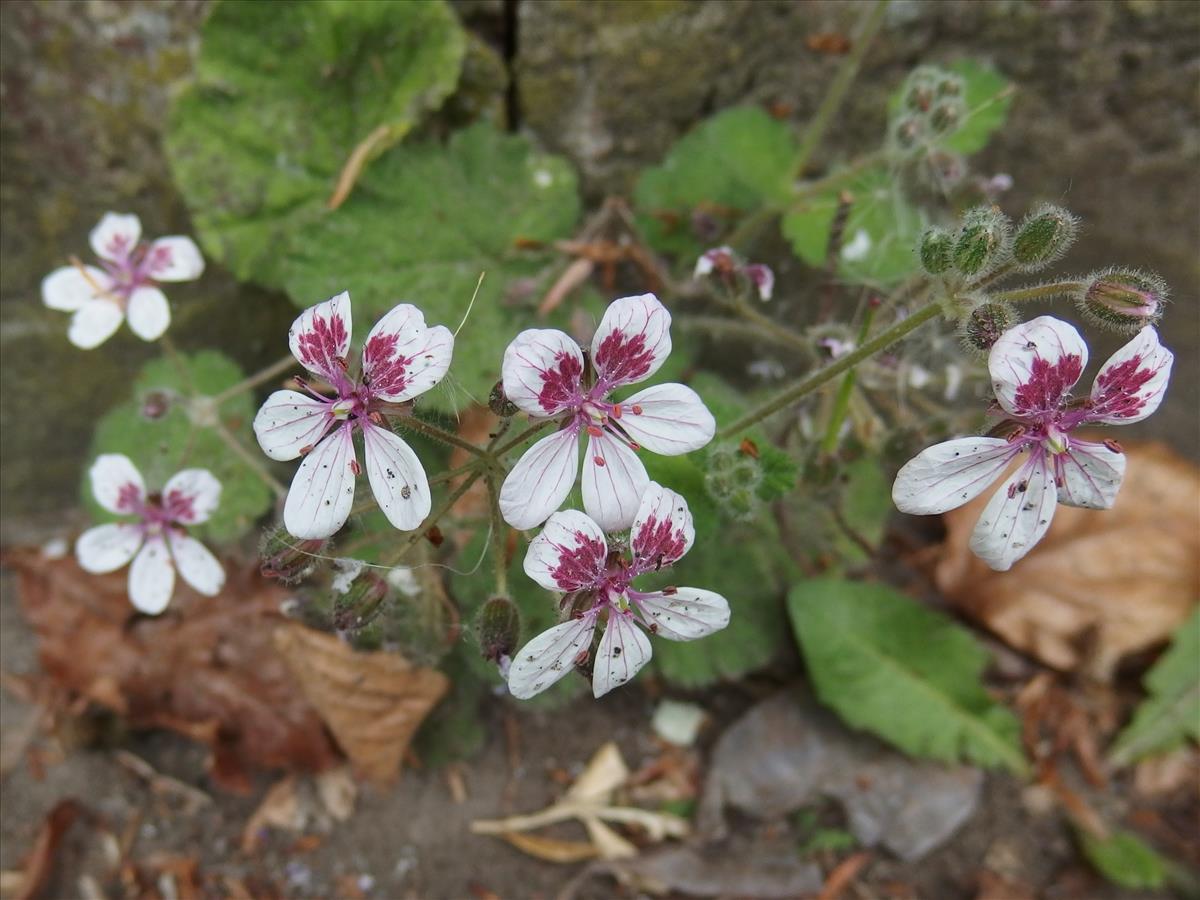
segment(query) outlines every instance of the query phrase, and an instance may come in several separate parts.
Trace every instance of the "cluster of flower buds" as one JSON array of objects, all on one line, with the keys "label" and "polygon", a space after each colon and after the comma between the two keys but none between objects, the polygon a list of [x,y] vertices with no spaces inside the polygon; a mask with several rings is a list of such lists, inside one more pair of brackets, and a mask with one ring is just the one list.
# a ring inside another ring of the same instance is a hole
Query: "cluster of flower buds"
[{"label": "cluster of flower buds", "polygon": [[708,450],[706,470],[704,480],[706,491],[718,506],[733,518],[750,519],[761,505],[757,492],[763,480],[762,465],[753,452],[731,444],[720,444]]},{"label": "cluster of flower buds", "polygon": [[942,146],[946,139],[955,133],[966,119],[968,111],[965,98],[966,86],[962,77],[935,67],[922,66],[911,73],[902,89],[902,102],[889,123],[888,145],[892,153],[901,160],[920,160],[925,163],[924,174],[943,188],[959,183],[967,173],[966,163],[962,156]]}]

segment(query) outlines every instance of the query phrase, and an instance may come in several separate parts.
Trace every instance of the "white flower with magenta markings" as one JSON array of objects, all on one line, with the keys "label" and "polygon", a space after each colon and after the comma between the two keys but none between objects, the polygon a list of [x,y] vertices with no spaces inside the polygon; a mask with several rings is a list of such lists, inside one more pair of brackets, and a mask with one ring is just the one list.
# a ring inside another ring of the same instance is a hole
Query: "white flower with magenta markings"
[{"label": "white flower with magenta markings", "polygon": [[991,348],[988,363],[995,398],[1011,422],[1008,437],[971,437],[948,441],[929,448],[902,467],[893,486],[893,499],[901,512],[935,515],[960,506],[982,493],[1022,453],[1028,458],[1009,476],[984,509],[970,541],[971,549],[994,569],[1006,570],[1024,556],[1047,532],[1057,504],[1104,510],[1112,506],[1125,472],[1125,457],[1116,441],[1093,442],[1072,435],[1081,426],[1127,424],[1143,420],[1157,409],[1165,393],[1174,355],[1160,344],[1155,328],[1145,327],[1102,366],[1087,397],[1073,400],[1070,394],[1086,366],[1089,350],[1077,330],[1059,319],[1043,316],[1006,331]]},{"label": "white flower with magenta markings", "polygon": [[671,351],[670,314],[653,294],[616,299],[608,308],[592,341],[590,363],[576,342],[560,330],[545,329],[525,330],[508,346],[503,359],[503,388],[508,400],[534,418],[555,420],[561,429],[535,443],[516,464],[502,486],[499,502],[505,521],[521,530],[539,525],[561,506],[574,484],[579,467],[579,436],[588,435],[582,482],[584,507],[588,515],[608,532],[629,528],[650,478],[635,451],[643,447],[661,455],[680,455],[706,446],[715,432],[715,420],[696,392],[681,384],[656,384],[618,402],[609,398],[613,389],[643,381],[659,369]]},{"label": "white flower with magenta markings", "polygon": [[126,318],[133,333],[144,340],[153,341],[165,332],[170,322],[170,308],[158,283],[195,280],[203,273],[204,261],[195,243],[186,236],[169,236],[147,243],[141,240],[141,223],[136,215],[108,212],[90,235],[91,247],[100,260],[100,267],[78,263],[57,269],[43,280],[41,289],[44,304],[49,308],[73,313],[67,339],[80,348],[93,349],[111,337]]},{"label": "white flower with magenta markings", "polygon": [[643,497],[631,530],[629,554],[611,550],[600,525],[579,511],[569,510],[554,514],[530,545],[524,564],[525,573],[545,589],[565,593],[564,603],[571,618],[537,636],[514,655],[507,675],[510,692],[519,699],[529,698],[551,686],[588,658],[597,625],[605,625],[592,665],[593,694],[597,698],[632,679],[651,657],[652,648],[642,629],[671,640],[686,641],[703,637],[726,627],[731,616],[727,600],[716,593],[693,587],[669,587],[660,591],[638,592],[630,584],[640,575],[672,565],[686,554],[694,539],[692,517],[683,496],[651,482]]},{"label": "white flower with magenta markings", "polygon": [[214,597],[224,585],[225,575],[220,563],[205,546],[187,534],[187,528],[207,521],[220,502],[221,484],[205,469],[184,469],[168,479],[160,494],[148,494],[140,472],[124,454],[105,454],[98,457],[89,472],[94,496],[103,508],[115,514],[136,517],[136,521],[100,525],[82,533],[75,546],[76,556],[82,568],[91,573],[113,572],[132,562],[128,580],[129,599],[139,611],[156,616],[165,609],[173,595],[176,571],[196,592]]},{"label": "white flower with magenta markings", "polygon": [[428,480],[420,461],[408,444],[393,432],[384,416],[406,411],[401,406],[439,383],[449,368],[455,338],[445,326],[427,327],[420,309],[400,303],[379,320],[365,340],[360,372],[352,373],[347,362],[351,337],[351,307],[349,295],[344,292],[301,313],[289,331],[290,352],[310,373],[328,383],[337,394],[329,398],[301,381],[305,393],[285,389],[271,394],[252,423],[260,445],[269,458],[284,461],[304,457],[287,494],[283,525],[295,537],[307,539],[327,538],[343,527],[353,504],[356,478],[360,473],[352,439],[356,429],[362,432],[368,481],[381,509],[394,527],[410,531],[420,525],[431,508]]}]

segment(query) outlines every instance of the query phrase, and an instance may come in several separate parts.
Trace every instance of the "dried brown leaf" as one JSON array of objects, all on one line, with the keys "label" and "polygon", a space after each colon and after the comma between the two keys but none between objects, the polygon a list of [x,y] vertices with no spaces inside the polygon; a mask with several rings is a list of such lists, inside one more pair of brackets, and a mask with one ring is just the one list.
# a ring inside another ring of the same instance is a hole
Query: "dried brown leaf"
[{"label": "dried brown leaf", "polygon": [[531,856],[546,861],[558,863],[573,863],[595,858],[598,853],[597,847],[588,842],[570,841],[517,832],[506,832],[498,835],[517,849]]},{"label": "dried brown leaf", "polygon": [[933,578],[947,598],[1013,646],[1063,671],[1082,671],[1097,678],[1110,678],[1120,658],[1163,642],[1183,622],[1200,596],[1200,469],[1160,443],[1128,446],[1127,475],[1113,510],[1095,511],[1059,506],[1046,537],[1009,572],[994,572],[968,550],[969,536],[991,492],[944,516],[948,534],[931,567]]}]

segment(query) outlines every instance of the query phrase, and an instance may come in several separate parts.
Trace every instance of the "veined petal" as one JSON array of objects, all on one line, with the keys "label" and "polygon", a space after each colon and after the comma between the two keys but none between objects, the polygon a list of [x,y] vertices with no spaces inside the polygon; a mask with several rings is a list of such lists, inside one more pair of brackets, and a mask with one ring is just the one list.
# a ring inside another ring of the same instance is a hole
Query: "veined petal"
[{"label": "veined petal", "polygon": [[140,514],[146,496],[145,485],[140,473],[129,458],[121,454],[102,454],[96,458],[89,471],[93,494],[100,505],[110,512],[127,515]]},{"label": "veined petal", "polygon": [[630,540],[635,572],[645,572],[672,565],[685,555],[692,545],[695,535],[692,517],[685,499],[679,494],[651,481],[644,493],[631,528]]},{"label": "veined petal", "polygon": [[652,650],[649,640],[636,623],[632,612],[621,612],[611,607],[608,622],[597,650],[593,668],[593,696],[598,698],[631,680],[651,658]]},{"label": "veined petal", "polygon": [[363,381],[375,396],[391,402],[403,402],[426,392],[441,381],[450,366],[454,342],[453,334],[444,326],[426,327],[422,311],[410,304],[399,304],[378,321],[369,334],[363,348]]},{"label": "veined petal", "polygon": [[1058,482],[1058,502],[1071,506],[1094,509],[1108,509],[1112,507],[1124,476],[1126,465],[1125,454],[1104,444],[1071,439],[1068,451],[1053,458]]},{"label": "veined petal", "polygon": [[599,437],[590,434],[583,466],[582,491],[585,511],[607,532],[615,532],[630,527],[637,513],[641,499],[650,482],[643,463],[624,442],[603,431]]},{"label": "veined petal", "polygon": [[1080,377],[1088,359],[1088,349],[1078,331],[1067,323],[1049,316],[1042,316],[1014,327],[1004,333],[990,349],[988,365],[992,386],[999,404],[1010,414],[1023,417],[1035,416],[1057,410],[1065,397]]},{"label": "veined petal", "polygon": [[210,471],[200,468],[183,469],[171,477],[163,487],[162,496],[164,510],[171,520],[188,526],[206,522],[219,505],[223,486]]},{"label": "veined petal", "polygon": [[345,361],[349,351],[352,328],[351,305],[348,292],[342,292],[329,300],[306,309],[294,322],[289,331],[289,344],[292,354],[305,368],[335,385],[346,383]]},{"label": "veined petal", "polygon": [[579,619],[573,619],[551,628],[535,637],[515,654],[508,672],[508,685],[510,693],[518,699],[528,699],[556,683],[574,668],[576,659],[590,648],[595,628],[595,614],[588,614]]},{"label": "veined petal", "polygon": [[334,401],[322,401],[292,390],[281,390],[271,394],[255,416],[253,429],[263,452],[271,459],[285,461],[297,458],[308,448],[316,447],[335,420],[330,410]]},{"label": "veined petal", "polygon": [[565,333],[552,329],[530,329],[520,333],[506,348],[502,365],[502,382],[505,396],[521,410],[533,416],[548,417],[575,407],[582,401],[581,383],[584,361],[580,346]]},{"label": "veined petal", "polygon": [[431,496],[426,474],[418,457],[405,441],[389,430],[364,421],[363,426],[366,469],[369,482],[377,502],[391,524],[399,530],[411,531],[419,527],[431,510]]},{"label": "veined petal", "polygon": [[617,423],[636,443],[652,452],[669,456],[684,454],[704,447],[711,441],[716,429],[714,417],[694,390],[681,384],[670,383],[653,386],[638,392],[620,403],[621,417]]},{"label": "veined petal", "polygon": [[135,557],[129,573],[128,587],[131,603],[141,612],[151,615],[160,614],[169,603],[174,590],[175,572],[166,544],[161,536],[155,536],[147,539]]},{"label": "veined petal", "polygon": [[543,522],[562,505],[575,482],[579,464],[578,457],[579,449],[577,429],[569,427],[536,442],[526,451],[506,477],[501,489],[499,504],[504,520],[513,527],[523,531]]},{"label": "veined petal", "polygon": [[225,582],[225,573],[219,561],[202,543],[184,534],[169,531],[168,539],[174,563],[184,581],[198,592],[206,596],[214,596],[219,593]]},{"label": "veined petal", "polygon": [[1056,508],[1057,492],[1054,478],[1044,452],[1036,449],[1030,459],[1002,484],[986,506],[971,536],[969,548],[993,569],[1004,572],[1030,551],[1048,530]]},{"label": "veined petal", "polygon": [[120,306],[114,301],[106,299],[97,299],[86,302],[74,312],[68,331],[68,338],[71,343],[82,349],[94,349],[111,337],[119,327],[124,318],[124,314]]},{"label": "veined petal", "polygon": [[604,534],[599,525],[582,512],[575,510],[565,510],[551,515],[544,528],[530,543],[524,562],[524,572],[534,581],[548,590],[568,593],[595,587],[604,576],[608,550]]},{"label": "veined petal", "polygon": [[170,311],[166,296],[156,287],[139,287],[133,291],[126,313],[130,328],[137,336],[146,341],[156,340],[166,331],[170,323]]},{"label": "veined petal", "polygon": [[1141,421],[1156,410],[1164,397],[1174,359],[1173,354],[1160,343],[1157,331],[1148,325],[1108,359],[1097,375],[1091,393],[1092,406],[1085,421],[1094,423],[1123,424]]},{"label": "veined petal", "polygon": [[727,600],[722,596],[710,591],[688,587],[679,587],[668,593],[662,591],[635,595],[634,600],[652,634],[676,641],[689,641],[704,637],[726,627],[730,620],[730,610]]},{"label": "veined petal", "polygon": [[988,437],[971,437],[952,440],[927,448],[903,466],[897,474],[892,490],[892,501],[901,512],[918,515],[940,514],[960,506],[977,496],[1000,475],[1023,446],[1019,443]]},{"label": "veined petal", "polygon": [[80,536],[75,545],[76,558],[83,569],[91,573],[105,573],[117,570],[128,564],[134,557],[143,542],[143,532],[139,526],[128,524],[106,524],[89,529]]},{"label": "veined petal", "polygon": [[355,485],[353,435],[353,425],[346,423],[328,435],[305,457],[292,481],[284,507],[284,523],[287,531],[295,537],[309,539],[329,537],[341,528],[348,517],[353,504]]},{"label": "veined petal", "polygon": [[157,281],[173,282],[194,280],[202,275],[205,265],[204,260],[198,247],[191,238],[184,236],[168,236],[156,240],[150,245],[145,262],[146,274]]},{"label": "veined petal", "polygon": [[100,258],[117,263],[124,262],[141,239],[141,224],[138,216],[131,214],[121,214],[106,212],[96,227],[90,232],[89,241],[93,250]]},{"label": "veined petal", "polygon": [[110,286],[111,280],[107,274],[96,267],[86,266],[81,269],[75,266],[66,266],[55,270],[43,279],[41,286],[41,292],[44,305],[55,310],[73,312],[81,308],[86,303],[96,299]]},{"label": "veined petal", "polygon": [[670,325],[672,316],[653,293],[616,299],[607,309],[592,342],[592,360],[601,381],[607,388],[639,382],[653,374],[665,361],[671,351]]}]

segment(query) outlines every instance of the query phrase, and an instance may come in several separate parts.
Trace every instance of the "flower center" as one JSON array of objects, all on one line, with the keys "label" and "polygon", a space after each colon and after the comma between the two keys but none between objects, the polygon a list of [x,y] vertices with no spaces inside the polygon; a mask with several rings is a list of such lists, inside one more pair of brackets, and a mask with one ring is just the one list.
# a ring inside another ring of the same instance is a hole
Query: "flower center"
[{"label": "flower center", "polygon": [[1060,428],[1055,424],[1050,424],[1046,430],[1046,435],[1043,441],[1043,446],[1054,455],[1060,455],[1066,452],[1069,446],[1069,437],[1067,432]]}]

